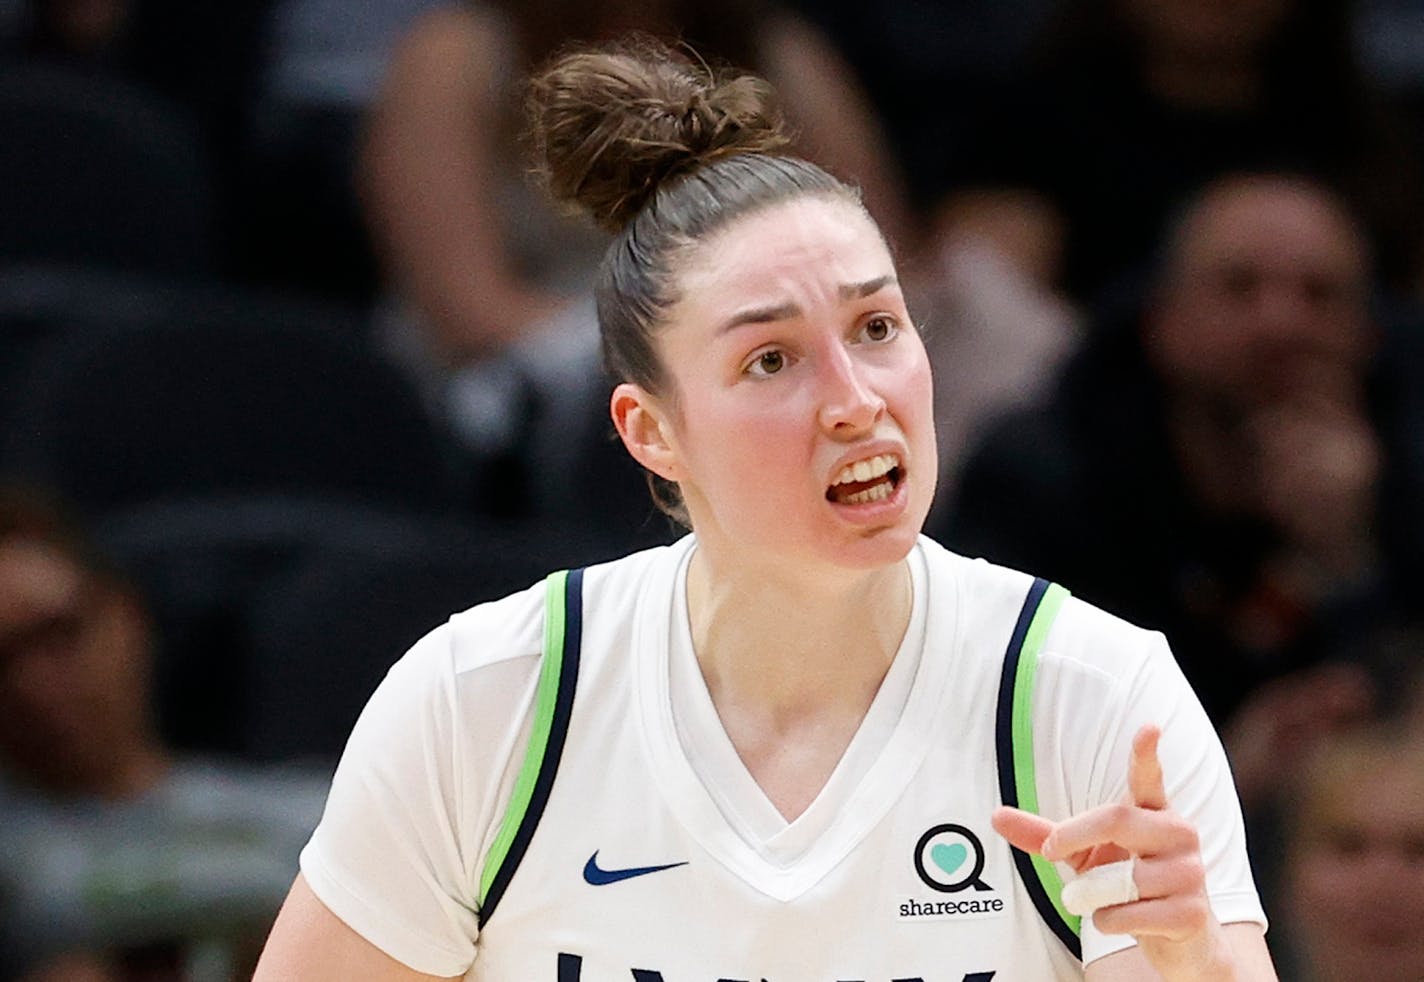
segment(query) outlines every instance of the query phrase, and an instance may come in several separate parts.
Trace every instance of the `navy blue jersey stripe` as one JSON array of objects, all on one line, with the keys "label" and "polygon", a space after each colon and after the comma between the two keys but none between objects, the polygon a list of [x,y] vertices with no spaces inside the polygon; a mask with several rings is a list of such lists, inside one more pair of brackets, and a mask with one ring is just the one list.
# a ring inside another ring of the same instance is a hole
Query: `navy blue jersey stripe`
[{"label": "navy blue jersey stripe", "polygon": [[[1019,805],[1014,768],[1015,760],[1012,725],[1014,693],[1018,667],[1027,633],[1050,583],[1042,578],[1036,578],[1029,590],[1005,652],[998,696],[996,716],[996,749],[998,776],[1002,803],[1013,807]],[[1039,878],[1029,854],[1011,846],[1014,863],[1036,909],[1046,924],[1075,957],[1082,960],[1081,939],[1061,917]]]},{"label": "navy blue jersey stripe", "polygon": [[564,748],[577,684],[581,646],[582,620],[582,568],[569,571],[565,589],[565,615],[562,665],[554,711],[545,752],[529,804],[504,861],[494,879],[479,912],[478,922],[482,929],[493,912],[526,852],[548,802]]},{"label": "navy blue jersey stripe", "polygon": [[1048,581],[1037,577],[1030,587],[1005,652],[997,702],[996,725],[996,746],[1001,800],[1005,805],[1018,806],[1017,788],[1015,779],[1012,734],[1012,714],[1016,675],[1024,642],[1034,616],[1049,585]]}]

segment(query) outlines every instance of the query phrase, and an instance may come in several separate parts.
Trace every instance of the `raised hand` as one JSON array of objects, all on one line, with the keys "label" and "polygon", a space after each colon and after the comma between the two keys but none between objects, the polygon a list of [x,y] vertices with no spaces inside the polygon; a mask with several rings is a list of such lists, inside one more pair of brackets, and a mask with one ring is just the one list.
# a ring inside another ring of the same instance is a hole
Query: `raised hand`
[{"label": "raised hand", "polygon": [[1145,725],[1134,737],[1128,776],[1128,801],[1101,806],[1058,823],[1012,808],[999,808],[993,817],[994,828],[1016,847],[1068,865],[1081,874],[1107,864],[1131,860],[1131,886],[1135,886],[1136,897],[1126,890],[1115,901],[1092,912],[1093,924],[1104,933],[1133,935],[1151,964],[1167,979],[1232,978],[1230,948],[1210,908],[1197,831],[1189,821],[1171,810],[1157,749],[1161,730]]}]

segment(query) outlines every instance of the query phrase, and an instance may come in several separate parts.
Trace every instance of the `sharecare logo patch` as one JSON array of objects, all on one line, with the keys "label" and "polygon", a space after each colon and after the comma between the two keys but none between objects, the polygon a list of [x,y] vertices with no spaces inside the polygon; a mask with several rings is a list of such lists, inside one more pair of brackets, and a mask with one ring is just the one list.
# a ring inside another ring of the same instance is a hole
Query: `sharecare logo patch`
[{"label": "sharecare logo patch", "polygon": [[929,918],[933,919],[991,917],[1005,913],[1006,906],[996,887],[983,880],[986,855],[981,839],[965,825],[945,823],[931,827],[916,841],[912,858],[915,871],[920,881],[933,892],[905,898],[898,906],[898,917],[904,919]]}]

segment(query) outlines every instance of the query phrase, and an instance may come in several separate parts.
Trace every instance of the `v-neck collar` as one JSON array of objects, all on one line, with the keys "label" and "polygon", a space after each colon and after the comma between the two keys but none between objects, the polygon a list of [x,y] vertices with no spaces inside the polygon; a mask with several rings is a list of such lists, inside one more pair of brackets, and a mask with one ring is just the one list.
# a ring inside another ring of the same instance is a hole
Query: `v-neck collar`
[{"label": "v-neck collar", "polygon": [[[750,885],[777,900],[789,901],[809,890],[846,857],[886,814],[919,768],[929,748],[958,641],[958,586],[952,578],[931,585],[922,543],[910,555],[913,595],[910,625],[883,684],[830,778],[804,813],[788,823],[748,772],[720,721],[693,653],[686,603],[686,569],[696,541],[690,536],[671,550],[661,575],[649,577],[640,597],[633,650],[639,721],[658,785],[681,822],[711,854]],[[935,639],[946,650],[934,651],[927,639]]]}]

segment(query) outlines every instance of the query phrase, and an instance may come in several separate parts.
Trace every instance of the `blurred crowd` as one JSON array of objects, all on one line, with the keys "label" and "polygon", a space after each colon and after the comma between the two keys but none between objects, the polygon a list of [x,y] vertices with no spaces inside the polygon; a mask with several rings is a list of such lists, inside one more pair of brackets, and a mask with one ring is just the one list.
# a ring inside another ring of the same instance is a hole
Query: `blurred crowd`
[{"label": "blurred crowd", "polygon": [[942,487],[927,531],[954,550],[1040,573],[1113,612],[1166,633],[1232,757],[1283,980],[1424,982],[1424,574],[1424,4],[1417,0],[785,0],[244,0],[0,0],[0,982],[204,982],[242,978],[294,872],[346,731],[391,660],[450,612],[529,584],[548,569],[597,561],[678,536],[612,435],[590,292],[603,234],[553,210],[525,176],[520,78],[563,44],[642,31],[686,40],[711,63],[749,67],[775,84],[803,154],[856,183],[890,241],[935,367]]}]

